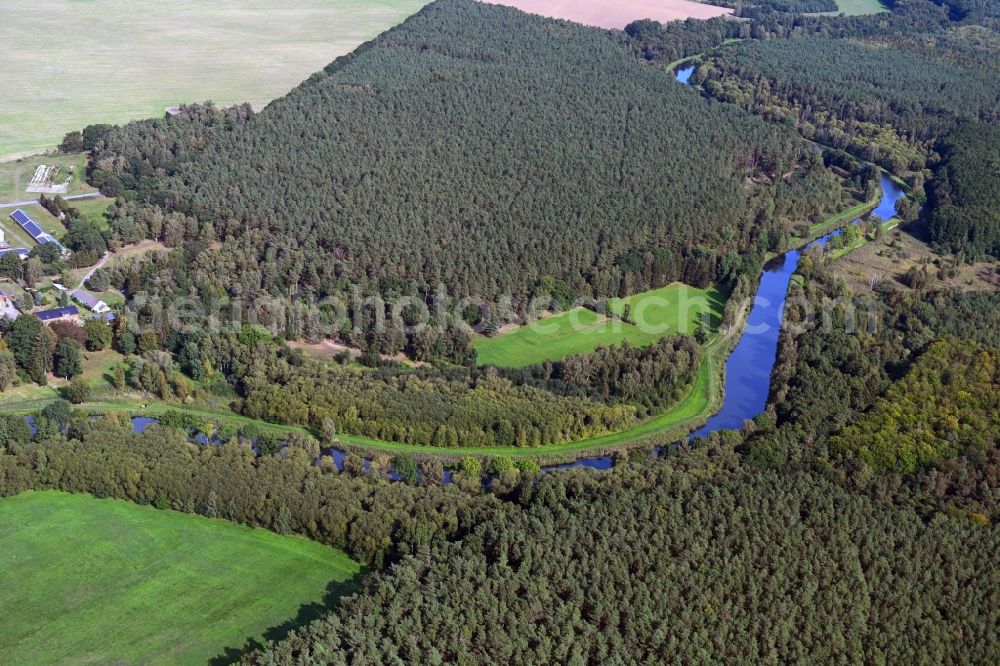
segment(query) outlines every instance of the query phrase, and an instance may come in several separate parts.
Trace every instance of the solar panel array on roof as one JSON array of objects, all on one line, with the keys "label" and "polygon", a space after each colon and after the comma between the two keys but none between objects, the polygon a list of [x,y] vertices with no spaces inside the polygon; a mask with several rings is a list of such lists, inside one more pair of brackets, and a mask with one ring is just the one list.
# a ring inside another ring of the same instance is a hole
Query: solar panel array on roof
[{"label": "solar panel array on roof", "polygon": [[48,321],[61,318],[66,316],[79,315],[79,310],[74,306],[67,306],[43,311],[36,313],[36,316],[43,321]]},{"label": "solar panel array on roof", "polygon": [[30,254],[30,250],[26,248],[7,248],[3,249],[0,249],[0,256],[13,252],[19,255],[22,259],[27,258]]},{"label": "solar panel array on roof", "polygon": [[29,216],[20,209],[17,209],[9,216],[16,222],[31,236],[39,243],[45,242],[39,239],[41,236],[46,235],[42,228]]}]

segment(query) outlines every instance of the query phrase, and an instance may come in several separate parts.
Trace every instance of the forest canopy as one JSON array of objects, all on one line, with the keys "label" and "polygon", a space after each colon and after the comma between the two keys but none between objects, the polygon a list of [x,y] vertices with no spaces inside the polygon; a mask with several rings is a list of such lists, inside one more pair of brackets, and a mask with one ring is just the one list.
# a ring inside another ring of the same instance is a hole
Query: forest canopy
[{"label": "forest canopy", "polygon": [[873,40],[816,37],[763,41],[748,41],[719,50],[697,73],[708,94],[717,99],[731,102],[771,119],[795,122],[805,136],[847,151],[900,174],[925,168],[936,142],[963,120],[994,122],[1000,119],[1000,79],[995,71],[985,70],[968,52],[968,46],[957,46],[947,39],[936,50],[924,46],[931,37],[905,39],[896,35]]},{"label": "forest canopy", "polygon": [[[213,263],[227,266],[226,275],[253,276],[251,287],[278,295],[339,293],[356,283],[382,294],[403,291],[425,294],[440,283],[457,295],[525,297],[548,275],[565,282],[576,295],[619,295],[623,284],[642,290],[682,278],[701,283],[722,277],[723,254],[755,272],[765,252],[781,241],[771,217],[775,174],[822,168],[793,132],[701,98],[632,56],[607,32],[466,0],[441,0],[330,66],[252,117],[242,109],[214,114],[197,111],[165,119],[130,124],[106,134],[91,157],[91,176],[106,192],[153,203],[192,217],[176,231],[187,237],[222,238],[225,247]],[[621,257],[638,250],[666,256],[652,277],[640,267],[628,282]],[[113,233],[125,236],[135,225],[131,216],[112,220]],[[781,196],[794,197],[794,187],[783,186]],[[199,117],[212,129],[196,129]],[[160,225],[145,234],[167,233]]]},{"label": "forest canopy", "polygon": [[934,181],[929,191],[930,214],[927,221],[934,241],[956,252],[961,251],[974,258],[988,253],[1000,257],[1000,128],[982,123],[970,123],[961,127],[942,142],[941,150],[943,164],[936,170]]}]

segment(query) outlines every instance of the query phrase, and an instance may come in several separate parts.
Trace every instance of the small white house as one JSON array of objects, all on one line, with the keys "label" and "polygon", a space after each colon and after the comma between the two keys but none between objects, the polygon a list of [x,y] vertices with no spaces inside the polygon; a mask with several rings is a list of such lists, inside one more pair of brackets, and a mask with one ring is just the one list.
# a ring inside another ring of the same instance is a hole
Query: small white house
[{"label": "small white house", "polygon": [[102,314],[110,311],[110,308],[106,303],[92,295],[80,289],[73,291],[71,295],[74,300],[83,305],[93,312]]}]

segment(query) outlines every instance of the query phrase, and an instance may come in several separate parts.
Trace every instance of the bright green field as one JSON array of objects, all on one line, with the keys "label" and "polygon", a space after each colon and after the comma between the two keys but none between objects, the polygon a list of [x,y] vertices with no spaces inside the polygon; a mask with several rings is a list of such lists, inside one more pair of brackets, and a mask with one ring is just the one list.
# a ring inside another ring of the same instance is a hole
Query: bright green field
[{"label": "bright green field", "polygon": [[889,11],[887,7],[878,0],[837,0],[838,12],[823,12],[817,13],[823,15],[838,15],[842,13],[848,16],[854,16],[880,13]]},{"label": "bright green field", "polygon": [[287,537],[223,521],[88,496],[48,491],[26,493],[0,500],[0,609],[0,664],[201,664],[295,618],[308,619],[335,597],[351,590],[361,567],[338,550],[297,537]]},{"label": "bright green field", "polygon": [[101,198],[99,199],[82,199],[71,201],[70,204],[79,210],[83,216],[93,221],[101,228],[106,228],[108,224],[105,214],[108,209],[112,204],[114,200],[109,198]]},{"label": "bright green field", "polygon": [[162,115],[166,106],[211,99],[221,105],[249,101],[257,108],[284,94],[314,72],[419,10],[426,0],[193,0],[156,1],[152,0],[4,0],[0,32],[2,48],[3,98],[0,107],[0,158],[39,151],[58,144],[65,132],[98,122],[120,123],[132,119]]},{"label": "bright green field", "polygon": [[721,319],[726,296],[717,286],[702,290],[679,283],[634,295],[624,299],[612,299],[611,310],[621,315],[625,303],[631,304],[633,324],[627,324],[616,318],[608,318],[581,307],[543,319],[493,338],[480,337],[473,342],[479,364],[509,367],[519,367],[592,351],[600,346],[616,345],[626,341],[635,346],[645,346],[670,333],[694,333],[704,312],[708,317],[711,331],[715,331]]}]

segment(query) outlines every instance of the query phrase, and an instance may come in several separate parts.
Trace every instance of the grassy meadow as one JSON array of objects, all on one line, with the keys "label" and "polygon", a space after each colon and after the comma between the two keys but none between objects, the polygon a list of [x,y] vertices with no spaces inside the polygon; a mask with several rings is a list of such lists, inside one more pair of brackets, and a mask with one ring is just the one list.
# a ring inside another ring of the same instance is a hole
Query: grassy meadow
[{"label": "grassy meadow", "polygon": [[890,10],[879,0],[837,0],[838,12],[820,12],[817,14],[828,15],[838,15],[842,13],[848,16],[857,16],[887,12]]},{"label": "grassy meadow", "polygon": [[492,338],[479,337],[474,342],[479,364],[506,367],[519,367],[592,351],[600,346],[616,345],[626,341],[633,346],[646,346],[666,335],[677,333],[694,334],[703,313],[708,314],[710,331],[717,330],[727,296],[718,288],[699,289],[675,282],[665,287],[640,293],[624,299],[611,299],[611,311],[621,316],[627,303],[631,308],[631,318],[635,323],[627,323],[615,317],[607,317],[581,307],[547,317]]},{"label": "grassy meadow", "polygon": [[[60,165],[63,176],[72,168],[74,177],[65,196],[84,193],[95,192],[95,188],[86,183],[85,176],[87,155],[83,153],[72,154],[41,154],[0,162],[0,204],[4,203],[37,200],[40,194],[25,191],[38,165]],[[0,147],[4,146],[3,139],[6,128],[2,121],[5,111],[0,106]],[[61,183],[66,177],[56,179]],[[0,154],[1,160],[4,154]]]},{"label": "grassy meadow", "polygon": [[102,229],[109,227],[105,214],[115,200],[108,198],[100,198],[98,199],[81,199],[70,202],[73,207],[78,209],[83,216],[96,223]]},{"label": "grassy meadow", "polygon": [[59,143],[64,133],[97,122],[120,123],[132,119],[162,115],[168,106],[211,99],[220,105],[248,101],[258,108],[291,89],[315,71],[419,10],[426,0],[314,0],[266,2],[262,0],[177,0],[173,2],[98,0],[6,0],[0,27],[0,42],[3,46],[3,103],[0,107],[0,159],[43,150]]},{"label": "grassy meadow", "polygon": [[4,622],[0,624],[0,664],[203,664],[295,618],[302,622],[317,614],[338,596],[353,590],[360,566],[341,551],[298,537],[284,536],[231,523],[110,499],[48,491],[25,493],[0,500],[0,608],[4,608]]}]

